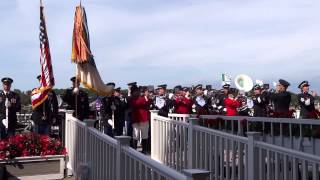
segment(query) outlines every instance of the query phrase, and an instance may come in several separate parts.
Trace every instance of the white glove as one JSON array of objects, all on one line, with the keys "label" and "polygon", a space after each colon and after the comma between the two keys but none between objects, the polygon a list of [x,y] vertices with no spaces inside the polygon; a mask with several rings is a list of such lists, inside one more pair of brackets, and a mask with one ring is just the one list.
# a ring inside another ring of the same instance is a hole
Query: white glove
[{"label": "white glove", "polygon": [[110,118],[108,121],[108,124],[113,127],[113,122]]},{"label": "white glove", "polygon": [[308,99],[305,101],[305,105],[309,106],[310,104],[310,99]]},{"label": "white glove", "polygon": [[79,92],[79,87],[78,89],[77,87],[73,89],[73,94],[78,94]]},{"label": "white glove", "polygon": [[300,101],[303,102],[306,100],[303,98],[301,98]]},{"label": "white glove", "polygon": [[5,129],[8,129],[8,120],[7,119],[3,119],[2,121],[3,125],[7,128]]},{"label": "white glove", "polygon": [[172,99],[174,95],[175,94],[171,93],[169,95],[169,99]]},{"label": "white glove", "polygon": [[260,104],[261,103],[261,99],[262,98],[258,97],[257,100]]}]

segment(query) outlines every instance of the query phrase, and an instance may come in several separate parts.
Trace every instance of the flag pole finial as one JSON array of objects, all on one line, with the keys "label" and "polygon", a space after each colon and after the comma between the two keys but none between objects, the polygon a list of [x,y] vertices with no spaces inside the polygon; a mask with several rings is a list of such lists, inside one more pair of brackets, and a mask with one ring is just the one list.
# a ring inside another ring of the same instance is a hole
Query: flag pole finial
[{"label": "flag pole finial", "polygon": [[43,6],[43,2],[44,1],[40,0],[40,6]]}]

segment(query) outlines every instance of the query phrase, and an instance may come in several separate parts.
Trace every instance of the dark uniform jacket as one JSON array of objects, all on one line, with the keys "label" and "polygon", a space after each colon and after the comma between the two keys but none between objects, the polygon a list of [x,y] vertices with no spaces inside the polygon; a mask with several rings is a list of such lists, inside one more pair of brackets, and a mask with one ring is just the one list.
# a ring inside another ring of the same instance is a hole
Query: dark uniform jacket
[{"label": "dark uniform jacket", "polygon": [[[17,118],[16,113],[20,111],[21,109],[20,97],[19,96],[17,93],[11,91],[6,94],[5,93],[4,91],[0,91],[0,121],[2,122],[3,119],[6,119],[6,109],[5,102],[7,97],[11,104],[11,107],[8,108],[8,131],[12,131],[15,130],[17,123]],[[3,125],[1,122],[0,124]]]},{"label": "dark uniform jacket", "polygon": [[253,105],[254,112],[254,116],[257,117],[266,117],[267,115],[267,107],[269,103],[268,101],[267,94],[265,93],[264,93],[257,95],[253,96],[253,98],[252,98],[254,106]]},{"label": "dark uniform jacket", "polygon": [[193,101],[195,106],[196,113],[199,115],[205,115],[209,114],[209,113],[211,109],[211,102],[210,98],[206,97],[208,96],[201,95],[203,96],[198,96],[194,97]]},{"label": "dark uniform jacket", "polygon": [[[62,99],[68,105],[67,108],[69,110],[74,110],[74,112],[73,116],[80,120],[84,120],[84,119],[88,118],[89,114],[89,105],[88,94],[85,92],[79,89],[79,91],[78,95],[75,95],[73,92],[73,88],[69,88],[71,89],[67,89]],[[77,98],[77,107],[76,104],[76,96]],[[76,106],[77,108],[77,115],[76,112]]]},{"label": "dark uniform jacket", "polygon": [[213,114],[224,114],[224,113],[223,109],[224,111],[225,106],[224,102],[227,97],[228,96],[223,93],[215,93],[211,98],[212,107],[213,111]]},{"label": "dark uniform jacket", "polygon": [[289,92],[285,91],[286,92],[273,93],[269,93],[268,98],[269,96],[270,101],[272,101],[274,105],[274,112],[276,117],[284,117],[282,118],[289,117],[290,115],[289,110],[291,99],[291,94]]},{"label": "dark uniform jacket", "polygon": [[305,119],[308,118],[316,118],[315,115],[316,111],[315,113],[314,97],[311,94],[307,93],[301,93],[299,94],[298,95],[298,102],[301,109],[300,113],[300,117]]},{"label": "dark uniform jacket", "polygon": [[[123,126],[125,110],[125,105],[121,100],[119,97],[111,96],[107,96],[109,97],[104,97],[102,100],[101,109],[101,113],[102,121],[106,122],[110,119],[112,119],[112,114],[114,114],[114,123],[115,129],[116,129]],[[114,112],[111,107],[113,104],[115,107]]]},{"label": "dark uniform jacket", "polygon": [[153,102],[154,108],[155,110],[159,110],[158,113],[158,115],[165,117],[168,117],[169,110],[173,107],[173,101],[171,100],[166,96],[156,96],[154,100],[154,104]]},{"label": "dark uniform jacket", "polygon": [[52,89],[48,94],[48,96],[46,100],[41,104],[34,109],[32,113],[32,120],[37,124],[52,124],[53,119],[56,118],[57,118],[58,112],[58,103],[56,94]]}]

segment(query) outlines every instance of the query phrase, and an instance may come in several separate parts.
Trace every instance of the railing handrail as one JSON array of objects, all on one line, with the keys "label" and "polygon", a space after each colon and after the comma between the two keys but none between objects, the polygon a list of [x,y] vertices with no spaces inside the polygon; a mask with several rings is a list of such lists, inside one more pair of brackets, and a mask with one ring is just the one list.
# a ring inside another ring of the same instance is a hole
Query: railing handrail
[{"label": "railing handrail", "polygon": [[128,146],[123,146],[122,149],[126,155],[127,154],[131,156],[131,158],[132,158],[144,163],[146,165],[152,169],[154,169],[161,174],[167,177],[178,180],[183,180],[187,177],[178,172],[154,160],[149,158]]},{"label": "railing handrail", "polygon": [[192,127],[196,130],[210,134],[213,134],[218,136],[223,137],[227,139],[233,139],[242,143],[246,143],[248,142],[248,138],[241,136],[236,135],[224,132],[217,130],[211,129],[204,127],[196,125],[195,125]]},{"label": "railing handrail", "polygon": [[170,113],[169,116],[178,117],[187,118],[192,116],[192,114],[180,114],[174,113]]},{"label": "railing handrail", "polygon": [[[216,135],[227,138],[228,139],[235,139],[243,143],[247,143],[247,138],[240,136],[235,135],[228,133],[217,130],[212,129],[204,127],[198,125],[194,125],[193,127],[196,131],[197,130],[207,133]],[[163,122],[168,122],[174,124],[180,125],[186,127],[190,126],[189,125],[189,123],[179,121],[175,121],[162,116],[157,115],[153,116],[158,120],[165,121]]]},{"label": "railing handrail", "polygon": [[272,150],[272,151],[280,153],[289,155],[298,158],[310,161],[319,163],[320,161],[320,157],[318,156],[306,153],[305,153],[298,151],[292,149],[286,148],[279,146],[274,145],[259,141],[255,141],[254,143],[255,147],[262,148],[268,150]]},{"label": "railing handrail", "polygon": [[96,129],[91,127],[89,129],[88,127],[88,132],[90,133],[99,139],[106,143],[115,147],[117,144],[117,140],[116,140],[111,137],[107,135],[102,133]]},{"label": "railing handrail", "polygon": [[168,122],[183,126],[185,127],[188,126],[188,123],[180,121],[173,121],[170,119],[159,115],[155,115],[155,117],[159,120],[166,122]]},{"label": "railing handrail", "polygon": [[279,118],[263,117],[259,117],[241,116],[233,116],[215,115],[202,115],[198,118],[203,119],[220,119],[218,118],[225,120],[232,120],[236,121],[240,120],[244,120],[256,122],[267,122],[278,123],[299,124],[316,125],[320,125],[320,119],[318,122],[317,120],[319,119],[303,119],[285,118]]}]

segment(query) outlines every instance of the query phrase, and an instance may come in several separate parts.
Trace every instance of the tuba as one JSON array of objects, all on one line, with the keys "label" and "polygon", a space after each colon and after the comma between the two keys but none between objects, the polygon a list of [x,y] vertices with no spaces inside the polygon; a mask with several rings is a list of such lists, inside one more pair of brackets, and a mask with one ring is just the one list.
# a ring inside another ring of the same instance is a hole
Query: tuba
[{"label": "tuba", "polygon": [[252,90],[253,86],[253,82],[251,78],[247,75],[243,74],[239,74],[241,75],[237,75],[235,79],[235,84],[238,90],[241,91],[248,92]]}]

